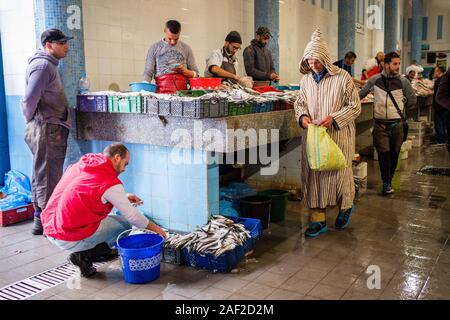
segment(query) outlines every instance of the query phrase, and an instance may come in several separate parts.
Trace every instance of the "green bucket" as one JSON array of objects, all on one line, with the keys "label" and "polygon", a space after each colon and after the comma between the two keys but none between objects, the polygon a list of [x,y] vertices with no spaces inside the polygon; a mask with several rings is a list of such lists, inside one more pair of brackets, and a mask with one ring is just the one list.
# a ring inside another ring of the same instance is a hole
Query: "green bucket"
[{"label": "green bucket", "polygon": [[286,213],[287,209],[288,197],[289,192],[284,190],[274,189],[266,190],[257,193],[258,195],[271,197],[272,201],[270,216],[270,222],[279,222],[284,220]]}]

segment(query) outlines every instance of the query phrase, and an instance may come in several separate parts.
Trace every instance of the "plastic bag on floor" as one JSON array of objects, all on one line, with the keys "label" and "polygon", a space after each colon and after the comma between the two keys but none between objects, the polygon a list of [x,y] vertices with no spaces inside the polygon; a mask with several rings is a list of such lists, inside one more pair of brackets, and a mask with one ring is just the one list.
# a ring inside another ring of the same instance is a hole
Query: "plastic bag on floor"
[{"label": "plastic bag on floor", "polygon": [[308,126],[307,137],[307,156],[309,165],[311,170],[322,171],[340,170],[346,168],[346,160],[341,150],[338,146],[332,139],[326,131],[326,127],[311,124]]},{"label": "plastic bag on floor", "polygon": [[30,182],[27,176],[20,172],[16,170],[10,170],[5,176],[4,182],[5,186],[0,190],[0,192],[6,195],[6,197],[0,200],[0,210],[4,211],[26,205],[32,201],[31,187]]}]

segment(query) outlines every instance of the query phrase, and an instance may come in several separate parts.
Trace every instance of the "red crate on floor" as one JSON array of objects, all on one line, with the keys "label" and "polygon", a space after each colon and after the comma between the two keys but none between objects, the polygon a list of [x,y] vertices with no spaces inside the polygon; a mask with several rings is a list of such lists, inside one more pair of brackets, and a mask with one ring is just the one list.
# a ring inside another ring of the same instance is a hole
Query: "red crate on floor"
[{"label": "red crate on floor", "polygon": [[34,213],[34,208],[32,204],[28,204],[28,205],[16,208],[3,211],[0,210],[0,226],[6,226],[14,224],[22,221],[29,220],[33,219]]}]

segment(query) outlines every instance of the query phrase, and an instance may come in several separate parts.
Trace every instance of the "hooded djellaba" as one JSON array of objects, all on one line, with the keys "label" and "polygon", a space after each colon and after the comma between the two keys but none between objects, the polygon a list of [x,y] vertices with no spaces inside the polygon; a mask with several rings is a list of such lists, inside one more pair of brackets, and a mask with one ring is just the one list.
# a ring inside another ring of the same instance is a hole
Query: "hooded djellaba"
[{"label": "hooded djellaba", "polygon": [[[355,152],[355,121],[361,110],[361,105],[357,90],[351,77],[347,72],[332,64],[328,47],[318,28],[312,35],[311,40],[305,48],[303,57],[299,64],[300,73],[304,75],[300,82],[299,96],[295,104],[295,111],[297,122],[302,126],[302,116],[308,116],[312,122],[319,122],[329,116],[334,120],[327,132],[336,143],[342,151],[346,159],[347,165],[344,170],[324,171],[311,171],[307,159],[306,146],[307,128],[303,133],[302,137],[301,174],[304,185],[304,203],[311,213],[311,225],[318,221],[322,222],[322,227],[313,226],[310,236],[314,237],[323,232],[327,231],[326,226],[325,209],[329,206],[338,205],[340,210],[336,224],[338,229],[338,220],[341,219],[340,224],[344,229],[348,224],[350,215],[354,208],[353,203],[355,192],[352,169],[352,162]],[[308,59],[317,59],[324,67],[321,73],[317,74],[309,67]],[[342,221],[344,212],[347,216],[347,221]]]}]

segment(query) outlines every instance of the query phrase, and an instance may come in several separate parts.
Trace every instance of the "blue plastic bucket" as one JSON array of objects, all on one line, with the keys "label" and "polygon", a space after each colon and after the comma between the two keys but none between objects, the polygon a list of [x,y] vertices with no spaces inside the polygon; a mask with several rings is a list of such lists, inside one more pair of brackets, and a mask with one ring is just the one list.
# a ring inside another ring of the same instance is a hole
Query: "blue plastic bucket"
[{"label": "blue plastic bucket", "polygon": [[129,83],[129,85],[132,91],[135,92],[139,92],[142,90],[152,92],[156,92],[157,86],[154,84],[149,83],[145,82],[132,82],[134,83]]},{"label": "blue plastic bucket", "polygon": [[157,279],[160,275],[160,269],[161,251],[164,241],[163,237],[158,234],[148,233],[129,235],[122,238],[121,236],[126,232],[131,230],[127,230],[118,237],[117,242],[117,248],[121,258],[124,280],[129,283],[136,284],[147,283]]}]

